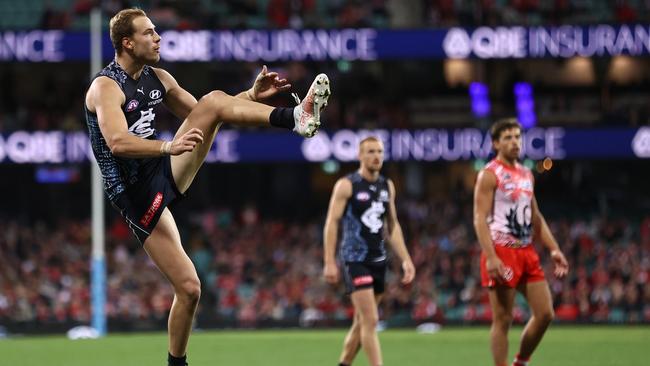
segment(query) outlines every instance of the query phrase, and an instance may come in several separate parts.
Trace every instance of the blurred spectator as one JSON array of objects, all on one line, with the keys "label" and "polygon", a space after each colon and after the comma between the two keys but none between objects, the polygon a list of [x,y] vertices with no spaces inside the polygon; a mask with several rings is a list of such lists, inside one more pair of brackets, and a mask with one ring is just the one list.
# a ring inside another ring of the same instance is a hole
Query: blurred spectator
[{"label": "blurred spectator", "polygon": [[[300,224],[266,218],[250,223],[252,207],[247,207],[240,216],[226,210],[196,212],[190,221],[195,225],[187,242],[189,255],[196,265],[204,287],[198,318],[251,327],[271,321],[313,326],[333,323],[351,317],[351,308],[341,289],[330,288],[321,279],[321,249],[320,226],[315,222]],[[467,211],[450,201],[430,201],[428,205],[419,206],[420,201],[404,200],[400,207],[404,229],[419,275],[411,288],[403,288],[399,282],[399,266],[393,265],[387,277],[387,290],[381,316],[393,325],[427,322],[487,322],[491,317],[486,292],[478,282],[478,245],[471,233],[471,221],[462,213]],[[88,322],[90,317],[89,271],[90,241],[89,222],[62,218],[56,226],[38,222],[29,225],[12,219],[0,220],[0,321],[35,323]],[[597,217],[591,220],[550,222],[565,247],[572,270],[569,278],[559,281],[549,276],[558,321],[631,323],[650,322],[650,244],[645,237],[645,226],[622,226],[618,220]],[[107,312],[109,319],[124,321],[165,321],[174,294],[137,243],[125,231],[120,218],[116,218],[107,233],[108,277]],[[529,314],[524,302],[516,301],[515,321],[524,321]],[[446,212],[433,227],[422,225],[435,212]],[[242,217],[237,221],[222,220],[226,212],[229,217]],[[546,271],[550,274],[546,255],[542,254]]]}]

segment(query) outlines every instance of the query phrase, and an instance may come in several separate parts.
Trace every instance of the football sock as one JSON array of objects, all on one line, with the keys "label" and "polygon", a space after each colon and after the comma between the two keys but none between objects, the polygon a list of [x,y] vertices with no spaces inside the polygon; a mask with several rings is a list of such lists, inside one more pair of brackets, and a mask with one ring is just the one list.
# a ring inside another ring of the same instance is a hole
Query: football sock
[{"label": "football sock", "polygon": [[294,129],[295,123],[293,113],[294,108],[287,108],[277,107],[271,112],[269,121],[272,126],[290,129]]},{"label": "football sock", "polygon": [[343,363],[339,363],[338,366],[350,366],[347,364]]},{"label": "football sock", "polygon": [[512,365],[515,366],[527,366],[530,359],[530,357],[528,358],[523,358],[518,354],[517,354],[514,360]]},{"label": "football sock", "polygon": [[186,359],[186,355],[185,355],[182,357],[175,357],[168,353],[168,366],[187,366]]}]

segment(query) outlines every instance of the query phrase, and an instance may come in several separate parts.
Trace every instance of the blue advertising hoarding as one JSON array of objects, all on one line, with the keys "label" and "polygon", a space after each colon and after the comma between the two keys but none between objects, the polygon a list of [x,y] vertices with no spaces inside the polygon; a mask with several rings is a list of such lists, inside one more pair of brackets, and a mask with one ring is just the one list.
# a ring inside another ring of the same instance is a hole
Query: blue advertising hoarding
[{"label": "blue advertising hoarding", "polygon": [[[255,132],[235,130],[221,130],[206,160],[209,163],[262,162],[321,162],[329,160],[352,161],[356,160],[358,141],[370,135],[377,136],[384,142],[386,159],[390,161],[417,161],[424,162],[447,161],[458,161],[489,158],[491,143],[488,132],[474,128],[458,129],[381,130],[339,130],[334,132],[322,131],[312,139],[304,139],[294,134],[275,131],[263,131]],[[552,127],[548,128],[533,128],[526,131],[523,136],[522,157],[538,160],[548,157],[555,159],[629,159],[650,158],[650,127],[633,128],[573,129]],[[73,132],[51,131],[35,132],[17,131],[0,135],[0,163],[11,164],[50,163],[85,163],[93,158],[86,132]],[[159,134],[160,139],[170,140],[173,136],[169,131]]]},{"label": "blue advertising hoarding", "polygon": [[[566,25],[555,27],[491,27],[405,30],[349,29],[277,30],[227,30],[161,31],[161,57],[163,61],[174,62],[199,61],[261,61],[266,62],[316,60],[361,60],[473,58],[488,59],[527,58],[608,57],[619,55],[646,56],[650,53],[650,24],[617,25],[599,24],[588,26]],[[39,62],[55,62],[88,60],[90,56],[90,35],[86,32],[66,32],[58,30],[33,30],[29,31],[0,31],[0,61]],[[105,59],[109,59],[114,55],[109,36],[105,32],[103,40],[103,54]]]}]

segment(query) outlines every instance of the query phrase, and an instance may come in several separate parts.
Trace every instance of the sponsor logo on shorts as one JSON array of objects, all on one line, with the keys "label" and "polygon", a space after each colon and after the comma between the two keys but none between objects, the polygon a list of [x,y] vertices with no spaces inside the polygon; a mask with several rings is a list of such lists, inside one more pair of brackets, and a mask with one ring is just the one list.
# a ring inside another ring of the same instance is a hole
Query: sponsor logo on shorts
[{"label": "sponsor logo on shorts", "polygon": [[503,277],[506,281],[510,281],[513,279],[514,273],[511,267],[507,266],[505,267],[504,268],[504,272]]},{"label": "sponsor logo on shorts", "polygon": [[373,283],[373,279],[372,276],[368,275],[364,276],[354,278],[353,282],[355,286],[359,286],[371,284]]},{"label": "sponsor logo on shorts", "polygon": [[134,110],[138,107],[139,103],[138,100],[132,99],[134,100],[129,101],[127,105],[126,111],[129,112],[133,111]]},{"label": "sponsor logo on shorts", "polygon": [[163,194],[159,191],[154,198],[152,203],[144,215],[140,220],[140,222],[143,226],[148,227],[148,226],[158,210],[161,206],[163,199]]}]

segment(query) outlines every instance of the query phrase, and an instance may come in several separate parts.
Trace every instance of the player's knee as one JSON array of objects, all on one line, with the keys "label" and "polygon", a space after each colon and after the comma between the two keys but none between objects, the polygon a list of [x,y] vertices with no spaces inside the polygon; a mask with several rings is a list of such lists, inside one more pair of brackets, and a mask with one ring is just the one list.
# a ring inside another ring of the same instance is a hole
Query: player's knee
[{"label": "player's knee", "polygon": [[195,303],[199,301],[201,293],[201,284],[198,278],[184,280],[179,289],[177,289],[177,294],[186,300],[190,302]]},{"label": "player's knee", "polygon": [[201,100],[208,104],[209,107],[215,115],[220,116],[223,109],[227,104],[227,100],[233,97],[220,90],[214,90],[209,93],[203,96]]},{"label": "player's knee", "polygon": [[375,314],[365,314],[360,316],[360,326],[362,327],[366,327],[370,328],[375,329],[378,323],[379,319],[378,320],[378,316],[375,312]]},{"label": "player's knee", "polygon": [[495,313],[493,317],[493,323],[497,326],[507,328],[512,324],[513,318],[512,314],[504,313]]},{"label": "player's knee", "polygon": [[549,308],[540,313],[535,315],[539,320],[541,322],[545,324],[550,324],[553,320],[555,316],[554,312],[552,308]]}]

